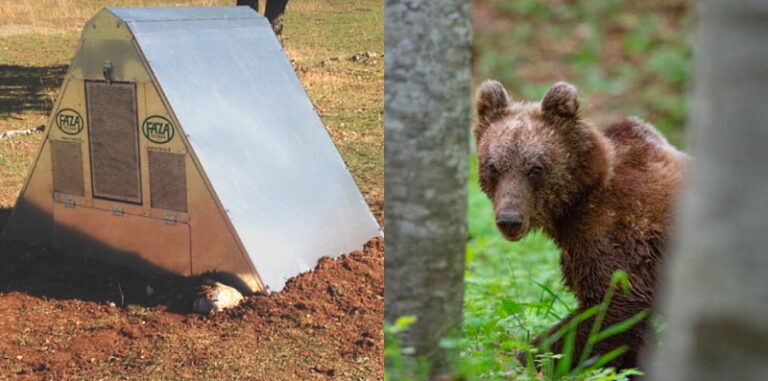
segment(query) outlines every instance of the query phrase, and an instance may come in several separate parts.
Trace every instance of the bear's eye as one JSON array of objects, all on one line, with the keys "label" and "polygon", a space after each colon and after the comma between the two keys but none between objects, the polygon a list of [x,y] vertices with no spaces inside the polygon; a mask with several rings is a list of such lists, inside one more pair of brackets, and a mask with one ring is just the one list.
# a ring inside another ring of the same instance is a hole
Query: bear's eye
[{"label": "bear's eye", "polygon": [[488,171],[489,175],[492,179],[496,180],[500,177],[500,173],[494,164],[489,164],[488,167]]},{"label": "bear's eye", "polygon": [[501,175],[497,168],[491,163],[485,163],[480,168],[480,184],[481,188],[486,194],[491,195],[494,193],[496,186]]},{"label": "bear's eye", "polygon": [[542,166],[538,165],[534,165],[529,171],[528,173],[528,177],[533,180],[539,179],[543,176],[544,170]]}]

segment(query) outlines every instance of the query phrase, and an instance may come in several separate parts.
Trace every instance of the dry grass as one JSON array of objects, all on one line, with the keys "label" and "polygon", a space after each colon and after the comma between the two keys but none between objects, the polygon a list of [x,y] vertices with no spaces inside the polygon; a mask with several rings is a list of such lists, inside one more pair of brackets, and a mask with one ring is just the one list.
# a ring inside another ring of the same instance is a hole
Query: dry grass
[{"label": "dry grass", "polygon": [[102,8],[114,6],[127,7],[170,6],[201,6],[234,5],[234,1],[218,0],[198,0],[180,1],[158,0],[122,0],[118,1],[100,0],[0,0],[0,19],[6,25],[28,26],[28,30],[37,32],[58,33],[69,31],[79,31],[85,21],[86,21]]},{"label": "dry grass", "polygon": [[[27,169],[33,160],[43,135],[38,133],[33,135],[19,136],[0,141],[0,210],[12,207],[25,179]],[[45,124],[47,116],[34,112],[28,112],[0,122],[0,133],[9,130],[25,129],[32,125]]]},{"label": "dry grass", "polygon": [[[354,2],[315,0],[289,2],[285,19],[284,46],[313,102],[316,106],[340,152],[370,204],[378,210],[383,203],[383,58],[383,10],[379,2],[369,0]],[[30,1],[0,0],[0,130],[31,128],[43,123],[55,100],[63,71],[75,52],[82,25],[102,8],[109,6],[193,6],[234,5],[236,0],[199,0],[195,1],[143,0],[50,0]],[[0,207],[12,205],[21,187],[25,172],[40,139],[40,135],[13,138],[13,142],[0,141]],[[371,51],[380,55],[365,63],[354,62],[348,59],[357,53]]]}]

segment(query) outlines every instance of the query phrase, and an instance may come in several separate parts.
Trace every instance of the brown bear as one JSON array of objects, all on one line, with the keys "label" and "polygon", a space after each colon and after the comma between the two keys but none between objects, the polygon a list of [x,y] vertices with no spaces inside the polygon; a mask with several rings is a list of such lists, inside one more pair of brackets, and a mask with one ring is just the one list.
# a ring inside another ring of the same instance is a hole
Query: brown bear
[{"label": "brown bear", "polygon": [[[575,295],[579,303],[578,310],[534,341],[535,345],[567,323],[571,318],[602,301],[615,270],[623,269],[628,273],[630,293],[616,292],[602,324],[603,329],[652,308],[660,262],[665,255],[675,200],[689,157],[673,147],[650,125],[638,119],[628,118],[599,131],[579,116],[579,102],[575,86],[561,82],[551,86],[541,102],[512,102],[503,86],[497,81],[486,81],[480,87],[476,101],[478,119],[474,127],[479,165],[479,180],[482,189],[493,202],[496,226],[507,240],[516,241],[533,229],[540,229],[555,242],[561,251],[560,263],[565,284]],[[599,356],[626,344],[630,349],[607,365],[620,369],[636,367],[638,354],[646,340],[647,318],[629,330],[597,343],[590,353]],[[592,327],[592,319],[577,326],[573,367],[580,357]],[[561,340],[552,345],[551,350],[558,354],[564,346]]]}]

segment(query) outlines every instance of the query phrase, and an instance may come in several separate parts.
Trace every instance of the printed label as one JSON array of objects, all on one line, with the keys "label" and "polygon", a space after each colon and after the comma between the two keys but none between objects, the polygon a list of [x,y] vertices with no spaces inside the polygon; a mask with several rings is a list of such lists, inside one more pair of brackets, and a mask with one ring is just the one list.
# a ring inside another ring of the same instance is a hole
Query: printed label
[{"label": "printed label", "polygon": [[83,127],[83,121],[80,115],[77,111],[68,108],[64,108],[57,113],[55,118],[55,122],[58,128],[64,133],[68,135],[77,135],[82,131]]},{"label": "printed label", "polygon": [[153,115],[146,118],[142,124],[142,131],[145,137],[152,142],[159,144],[163,144],[168,142],[174,138],[174,128],[171,122],[164,117],[157,115]]}]

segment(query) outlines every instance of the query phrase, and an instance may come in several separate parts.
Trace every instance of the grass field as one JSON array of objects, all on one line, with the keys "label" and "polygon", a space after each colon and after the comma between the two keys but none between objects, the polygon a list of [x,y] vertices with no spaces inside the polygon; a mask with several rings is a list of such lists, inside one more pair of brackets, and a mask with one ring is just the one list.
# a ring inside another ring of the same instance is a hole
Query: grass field
[{"label": "grass field", "polygon": [[[637,115],[656,125],[676,145],[682,145],[686,113],[688,109],[686,95],[690,74],[691,49],[689,43],[692,21],[688,1],[646,1],[602,0],[583,2],[553,0],[508,2],[500,0],[476,0],[474,4],[475,40],[474,78],[476,84],[489,77],[504,82],[513,98],[536,101],[540,99],[552,83],[559,80],[569,81],[579,87],[583,114],[601,128],[625,115]],[[472,175],[470,180],[469,219],[464,325],[465,339],[451,343],[460,354],[455,361],[457,372],[471,379],[527,379],[546,380],[556,378],[515,367],[514,355],[532,338],[557,322],[576,306],[575,299],[562,285],[559,264],[559,251],[549,239],[537,232],[516,243],[506,242],[495,229],[490,202],[477,185],[476,158],[473,157]],[[574,379],[619,380],[626,378],[609,370],[599,370],[589,375],[584,374]]]}]

